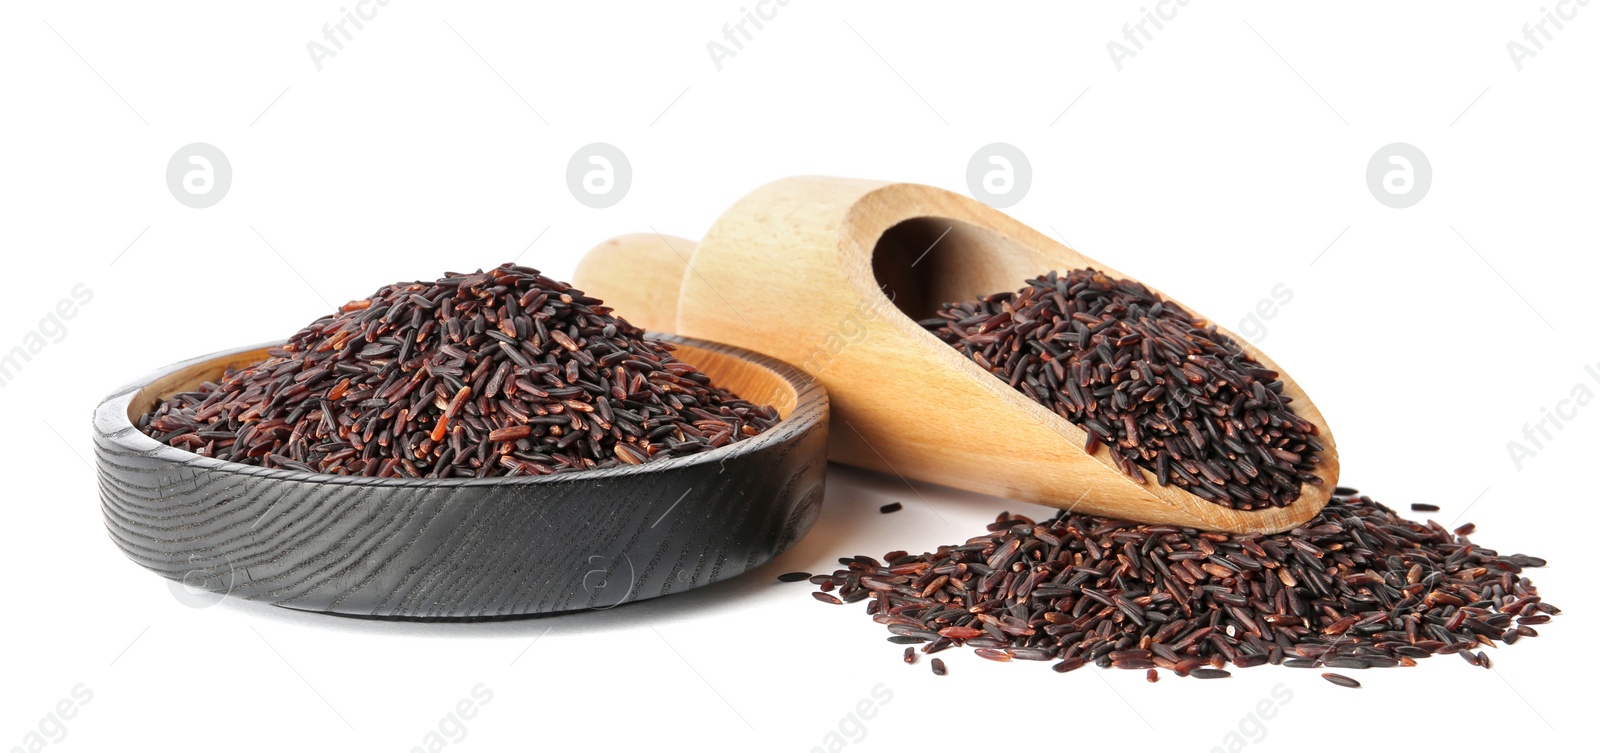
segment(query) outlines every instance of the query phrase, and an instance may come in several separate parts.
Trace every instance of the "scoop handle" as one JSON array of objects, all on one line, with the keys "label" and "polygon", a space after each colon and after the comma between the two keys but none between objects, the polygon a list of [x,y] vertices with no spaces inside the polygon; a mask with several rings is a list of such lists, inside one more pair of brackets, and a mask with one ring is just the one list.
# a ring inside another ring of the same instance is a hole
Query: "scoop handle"
[{"label": "scoop handle", "polygon": [[677,331],[677,317],[680,288],[697,245],[694,241],[653,233],[637,233],[618,236],[597,245],[581,259],[572,277],[573,286],[587,294],[600,298],[620,316],[636,326],[655,332],[672,333]]}]

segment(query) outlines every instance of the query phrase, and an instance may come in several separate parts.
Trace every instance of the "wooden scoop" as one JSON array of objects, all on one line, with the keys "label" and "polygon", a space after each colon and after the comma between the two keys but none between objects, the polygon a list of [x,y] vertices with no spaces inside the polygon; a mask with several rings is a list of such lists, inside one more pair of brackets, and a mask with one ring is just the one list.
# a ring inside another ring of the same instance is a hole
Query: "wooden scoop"
[{"label": "wooden scoop", "polygon": [[636,326],[724,342],[775,356],[815,375],[829,391],[833,414],[830,460],[959,488],[1119,518],[1235,532],[1287,530],[1312,518],[1328,500],[1340,475],[1334,437],[1312,401],[1280,367],[1245,340],[1219,327],[1260,364],[1279,373],[1296,414],[1317,426],[1325,449],[1314,472],[1324,483],[1304,486],[1292,506],[1252,511],[1232,510],[1171,486],[1159,486],[1147,471],[1142,485],[1119,471],[1105,446],[1086,454],[1084,431],[987,372],[916,323],[935,314],[938,304],[1023,288],[1024,281],[1052,270],[1092,267],[1118,277],[1130,278],[974,200],[930,186],[825,177],[794,177],[767,184],[746,196],[720,217],[699,244],[658,234],[626,235],[598,245],[578,264],[574,285],[627,313]]}]

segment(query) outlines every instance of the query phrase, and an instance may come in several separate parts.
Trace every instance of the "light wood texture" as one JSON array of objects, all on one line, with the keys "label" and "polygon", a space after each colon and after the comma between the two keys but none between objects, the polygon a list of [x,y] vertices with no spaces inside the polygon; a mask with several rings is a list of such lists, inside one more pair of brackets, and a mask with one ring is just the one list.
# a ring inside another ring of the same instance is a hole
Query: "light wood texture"
[{"label": "light wood texture", "polygon": [[134,562],[190,587],[302,610],[394,619],[481,619],[600,608],[684,591],[745,573],[787,549],[810,529],[820,510],[826,466],[827,396],[815,380],[787,364],[736,348],[672,336],[657,336],[676,346],[678,357],[748,399],[774,404],[785,418],[765,433],[709,452],[638,465],[535,477],[472,479],[390,479],[300,473],[214,460],[164,445],[138,431],[132,422],[162,398],[266,357],[267,346],[240,349],[176,364],[116,391],[95,412],[94,437],[103,513],[110,538]]},{"label": "light wood texture", "polygon": [[[694,251],[695,243],[652,233],[620,236],[597,245],[580,260],[573,279],[590,280],[607,288],[613,294],[601,297],[616,315],[643,329],[664,332],[675,331],[680,282],[686,271],[690,254]],[[650,253],[634,253],[639,248],[650,248]]]},{"label": "light wood texture", "polygon": [[1024,280],[1048,271],[1088,267],[1131,278],[969,198],[923,185],[822,177],[795,177],[765,185],[740,200],[713,225],[699,244],[657,235],[624,236],[602,245],[580,268],[574,284],[603,299],[634,302],[647,290],[662,307],[677,274],[677,314],[669,330],[737,345],[788,361],[817,376],[828,389],[834,413],[831,460],[985,493],[1122,518],[1238,532],[1287,530],[1313,517],[1327,501],[1339,476],[1337,449],[1324,417],[1291,377],[1248,341],[1220,327],[1256,360],[1280,373],[1297,414],[1317,425],[1327,449],[1316,471],[1325,484],[1304,487],[1299,499],[1289,507],[1257,511],[1232,511],[1173,487],[1137,483],[1116,469],[1105,447],[1087,455],[1084,432],[991,375],[915,323],[932,315],[939,303],[1021,288]]}]

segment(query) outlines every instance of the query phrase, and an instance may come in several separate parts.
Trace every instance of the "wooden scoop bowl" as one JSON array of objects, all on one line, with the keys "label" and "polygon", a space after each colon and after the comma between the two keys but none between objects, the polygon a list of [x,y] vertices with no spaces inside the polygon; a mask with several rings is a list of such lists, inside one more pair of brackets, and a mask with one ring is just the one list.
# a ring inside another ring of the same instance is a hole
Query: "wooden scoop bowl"
[{"label": "wooden scoop bowl", "polygon": [[1234,532],[1287,530],[1310,519],[1326,504],[1339,477],[1333,434],[1311,400],[1279,366],[1245,340],[1219,327],[1261,365],[1279,372],[1296,414],[1316,425],[1326,448],[1314,473],[1324,480],[1320,486],[1304,485],[1298,499],[1287,507],[1249,511],[1232,510],[1171,486],[1159,486],[1148,472],[1142,485],[1117,470],[1106,447],[1085,453],[1085,432],[996,378],[916,323],[935,314],[939,304],[1022,288],[1024,281],[1048,271],[1092,267],[1123,278],[1130,277],[965,196],[923,185],[825,177],[794,177],[767,184],[746,196],[719,218],[699,244],[656,234],[622,236],[591,249],[574,274],[574,285],[607,301],[640,326],[733,344],[777,357],[814,374],[829,391],[834,418],[829,457],[834,461],[989,494],[1126,519]]}]

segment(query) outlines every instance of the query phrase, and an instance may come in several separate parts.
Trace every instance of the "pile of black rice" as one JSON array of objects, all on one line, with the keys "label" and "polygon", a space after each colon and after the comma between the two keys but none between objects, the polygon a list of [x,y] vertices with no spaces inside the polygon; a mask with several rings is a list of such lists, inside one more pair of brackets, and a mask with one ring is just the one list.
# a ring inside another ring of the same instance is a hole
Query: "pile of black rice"
[{"label": "pile of black rice", "polygon": [[138,421],[139,429],[161,442],[205,456],[266,467],[344,475],[427,478],[535,475],[594,469],[703,452],[759,434],[779,422],[775,408],[750,403],[713,384],[708,376],[673,356],[673,345],[649,339],[599,300],[530,268],[506,264],[486,272],[450,273],[432,282],[395,283],[317,320],[271,351],[268,359],[166,399]]},{"label": "pile of black rice", "polygon": [[[1227,677],[1226,665],[1353,669],[1408,666],[1433,655],[1457,654],[1474,665],[1491,666],[1481,648],[1531,637],[1560,610],[1544,602],[1523,570],[1546,564],[1538,557],[1498,552],[1470,541],[1471,523],[1452,531],[1434,522],[1415,523],[1352,489],[1340,488],[1319,515],[1304,525],[1279,534],[1209,532],[1186,527],[1132,523],[1065,511],[1042,523],[1002,513],[983,535],[918,555],[902,551],[840,559],[845,569],[812,578],[818,600],[834,604],[866,601],[866,611],[892,634],[890,642],[920,645],[925,654],[965,645],[986,659],[1050,661],[1059,673],[1089,665],[1146,671],[1154,682],[1157,669],[1199,678]],[[1332,674],[1328,680],[1347,685],[1350,679]]]},{"label": "pile of black rice", "polygon": [[1136,281],[1114,278],[1091,268],[1051,273],[1027,281],[1025,288],[942,305],[937,316],[920,324],[1018,391],[1086,430],[1086,451],[1108,450],[1110,459],[1129,477],[1146,484],[1143,468],[1161,485],[1173,484],[1212,503],[1242,511],[1288,506],[1298,499],[1303,485],[1324,483],[1315,472],[1324,451],[1317,425],[1295,414],[1278,373],[1265,367],[1212,324],[1163,299]]}]

